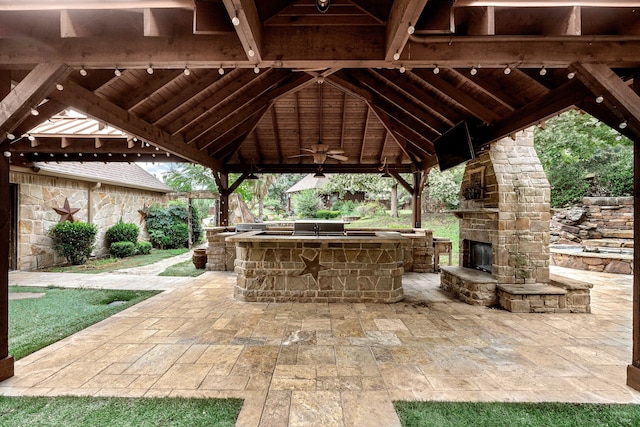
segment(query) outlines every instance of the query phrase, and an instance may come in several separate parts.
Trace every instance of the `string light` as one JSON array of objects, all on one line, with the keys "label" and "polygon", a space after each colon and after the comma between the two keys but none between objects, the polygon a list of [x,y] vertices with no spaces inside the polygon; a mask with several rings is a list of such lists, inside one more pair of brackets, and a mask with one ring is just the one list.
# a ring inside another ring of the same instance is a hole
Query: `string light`
[{"label": "string light", "polygon": [[437,74],[436,75],[440,73],[440,70],[438,66],[436,64],[435,67],[433,69],[433,74]]},{"label": "string light", "polygon": [[240,24],[240,19],[236,16],[235,15],[232,19],[232,24],[235,26],[239,26]]},{"label": "string light", "polygon": [[81,76],[86,77],[88,74],[87,70],[83,66],[80,70],[79,72]]},{"label": "string light", "polygon": [[154,73],[154,69],[153,69],[152,65],[149,65],[149,67],[147,67],[146,72],[150,75],[152,75]]},{"label": "string light", "polygon": [[509,75],[511,72],[512,71],[510,67],[508,65],[503,71],[503,72],[505,75]]},{"label": "string light", "polygon": [[253,70],[254,70],[255,75],[256,74],[259,74],[260,72],[260,68],[256,65]]},{"label": "string light", "polygon": [[473,76],[477,75],[478,70],[474,67],[472,67],[470,71],[470,74]]},{"label": "string light", "polygon": [[404,66],[402,66],[399,68],[399,72],[401,73],[405,73],[406,69]]},{"label": "string light", "polygon": [[183,73],[185,76],[189,76],[191,73],[190,69],[186,66],[185,67]]},{"label": "string light", "polygon": [[218,72],[220,75],[224,75],[225,71],[223,67],[221,66],[223,65],[221,65],[218,70]]},{"label": "string light", "polygon": [[545,76],[547,73],[547,71],[545,67],[543,65],[539,73],[541,77],[542,76]]},{"label": "string light", "polygon": [[575,77],[575,73],[574,72],[570,72],[567,74],[567,78],[569,79],[573,79]]},{"label": "string light", "polygon": [[57,85],[56,83],[56,88],[58,91],[62,91],[64,90],[64,86],[62,84],[58,83]]},{"label": "string light", "polygon": [[623,121],[623,122],[619,124],[619,128],[622,129],[623,129],[627,128],[628,124],[627,125],[627,121]]},{"label": "string light", "polygon": [[14,140],[16,138],[15,135],[9,132],[6,132],[6,138],[10,140]]},{"label": "string light", "polygon": [[411,35],[415,33],[415,27],[410,24],[409,25],[407,31],[409,35]]},{"label": "string light", "polygon": [[247,53],[248,53],[249,58],[250,57],[254,57],[255,56],[255,52],[254,50],[250,48]]},{"label": "string light", "polygon": [[120,77],[122,73],[121,72],[117,66],[114,71],[114,75],[117,77]]},{"label": "string light", "polygon": [[604,101],[604,97],[602,96],[598,96],[597,98],[596,96],[595,102],[599,104],[603,102]]},{"label": "string light", "polygon": [[393,56],[394,61],[395,60],[399,60],[400,58],[400,53],[397,51],[396,51]]}]

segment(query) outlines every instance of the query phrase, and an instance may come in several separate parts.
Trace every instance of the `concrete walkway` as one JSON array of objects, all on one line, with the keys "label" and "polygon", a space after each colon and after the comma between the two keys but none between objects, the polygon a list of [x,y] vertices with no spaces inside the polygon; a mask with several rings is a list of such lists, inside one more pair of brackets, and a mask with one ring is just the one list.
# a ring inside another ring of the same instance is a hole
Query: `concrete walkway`
[{"label": "concrete walkway", "polygon": [[[453,299],[439,289],[438,274],[405,274],[406,300],[396,304],[277,304],[243,303],[233,300],[234,273],[208,272],[197,278],[182,279],[154,277],[125,274],[107,274],[91,282],[91,286],[135,286],[169,290],[16,362],[16,376],[0,383],[0,395],[70,395],[237,397],[246,399],[237,424],[243,426],[399,426],[392,402],[398,400],[622,402],[640,404],[640,394],[625,385],[625,369],[631,358],[632,276],[611,275],[554,268],[552,272],[594,282],[592,294],[592,314],[513,314],[506,311],[470,306]],[[74,275],[39,276],[46,282],[90,284]],[[33,273],[11,273],[10,282],[25,284],[39,279]]]}]

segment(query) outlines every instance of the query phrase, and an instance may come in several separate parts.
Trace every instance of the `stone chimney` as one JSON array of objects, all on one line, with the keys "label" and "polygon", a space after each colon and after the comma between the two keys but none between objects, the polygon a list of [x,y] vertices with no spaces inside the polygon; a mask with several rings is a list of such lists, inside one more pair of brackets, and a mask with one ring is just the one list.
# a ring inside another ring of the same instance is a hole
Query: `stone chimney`
[{"label": "stone chimney", "polygon": [[474,263],[477,251],[474,247],[478,242],[491,249],[490,268],[485,268],[499,284],[549,284],[549,264],[550,186],[534,148],[533,129],[517,132],[516,139],[505,138],[496,142],[486,151],[467,164],[462,184],[460,209],[455,213],[460,219],[460,266],[478,268]]}]

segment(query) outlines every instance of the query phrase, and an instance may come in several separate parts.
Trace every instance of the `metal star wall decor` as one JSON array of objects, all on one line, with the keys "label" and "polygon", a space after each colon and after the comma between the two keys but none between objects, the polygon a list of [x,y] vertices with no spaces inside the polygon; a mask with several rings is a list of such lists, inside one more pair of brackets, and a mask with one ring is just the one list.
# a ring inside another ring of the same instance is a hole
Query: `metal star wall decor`
[{"label": "metal star wall decor", "polygon": [[53,208],[61,217],[59,222],[63,222],[69,220],[67,221],[73,222],[75,221],[73,215],[78,212],[81,208],[71,208],[69,203],[68,198],[65,198],[64,206],[61,208]]},{"label": "metal star wall decor", "polygon": [[313,259],[309,259],[302,256],[301,257],[305,264],[305,268],[299,275],[311,274],[317,283],[319,270],[320,271],[326,270],[327,268],[323,266],[318,262],[320,257],[318,253]]}]

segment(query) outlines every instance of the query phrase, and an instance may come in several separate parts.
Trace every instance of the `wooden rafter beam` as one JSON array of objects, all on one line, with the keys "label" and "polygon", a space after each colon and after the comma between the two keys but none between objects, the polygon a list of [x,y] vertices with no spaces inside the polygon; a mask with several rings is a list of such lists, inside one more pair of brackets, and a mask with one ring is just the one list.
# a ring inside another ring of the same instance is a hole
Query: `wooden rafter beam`
[{"label": "wooden rafter beam", "polygon": [[50,100],[38,106],[39,115],[37,116],[30,115],[21,122],[20,125],[13,130],[16,137],[20,137],[28,132],[32,129],[64,110],[66,106],[53,100]]},{"label": "wooden rafter beam", "polygon": [[371,108],[367,108],[365,114],[363,130],[360,146],[360,149],[359,162],[362,163],[364,162],[365,149],[368,130],[370,117],[371,113]]},{"label": "wooden rafter beam", "polygon": [[167,85],[177,77],[182,76],[182,70],[157,70],[151,75],[150,75],[144,85],[139,86],[133,90],[127,92],[125,98],[116,103],[124,109],[129,111],[134,109],[138,105],[146,100],[155,93]]},{"label": "wooden rafter beam", "polygon": [[65,79],[71,70],[66,65],[57,63],[51,64],[39,64],[12,90],[8,94],[0,103],[0,133],[2,136],[6,132],[13,132],[24,119],[29,116],[31,110],[39,105],[42,100],[55,90],[56,85]]},{"label": "wooden rafter beam", "polygon": [[[156,150],[155,146],[143,146],[143,142],[139,142],[130,147],[130,141],[125,137],[115,138],[68,137],[53,137],[35,136],[37,144],[35,147],[28,139],[23,138],[15,142],[11,145],[11,151],[27,153],[39,153],[45,155],[41,160],[46,160],[46,155],[50,154],[79,153],[90,156],[94,153],[113,154],[120,154],[124,153],[134,156],[138,153],[143,154],[164,154],[164,152]],[[98,144],[95,143],[97,138]]]},{"label": "wooden rafter beam", "polygon": [[596,96],[602,96],[606,101],[606,105],[611,106],[620,113],[620,123],[624,123],[635,132],[637,140],[640,136],[640,98],[636,92],[624,82],[606,65],[600,64],[576,63],[570,67],[576,74],[578,79]]},{"label": "wooden rafter beam", "polygon": [[247,60],[252,63],[259,64],[262,60],[262,55],[261,51],[262,43],[262,23],[257,10],[254,0],[222,0],[231,20],[234,24],[238,37],[247,55]]},{"label": "wooden rafter beam", "polygon": [[[277,99],[303,87],[312,81],[312,77],[304,73],[300,73],[289,79],[284,79],[276,86],[259,98],[255,98],[241,108],[235,110],[221,122],[204,134],[199,137],[196,143],[201,150],[212,145],[218,147],[217,140],[245,121],[251,116],[257,112],[267,108],[271,103]],[[219,148],[213,148],[215,151]]]},{"label": "wooden rafter beam", "polygon": [[499,115],[486,107],[480,102],[470,95],[456,87],[440,77],[436,75],[430,70],[420,69],[422,70],[413,70],[412,73],[419,77],[433,88],[457,103],[471,114],[486,123],[491,123],[500,119]]},{"label": "wooden rafter beam", "polygon": [[[302,164],[293,163],[289,164],[256,164],[255,168],[261,171],[259,173],[313,173],[317,171],[317,165],[312,163]],[[322,165],[323,173],[357,173],[380,174],[379,163],[371,164],[352,164],[330,163],[326,163]],[[251,165],[243,164],[228,164],[227,167],[230,173],[238,173],[247,172]],[[393,170],[399,173],[410,173],[414,171],[416,166],[412,164],[393,165]]]},{"label": "wooden rafter beam", "polygon": [[171,135],[132,114],[101,97],[68,80],[63,91],[55,91],[51,94],[52,98],[59,102],[74,108],[97,120],[103,121],[124,132],[156,145],[165,151],[193,162],[198,163],[215,170],[221,170],[225,167],[221,162],[202,153],[198,150],[185,144],[183,138]]},{"label": "wooden rafter beam", "polygon": [[386,32],[386,39],[385,60],[390,62],[394,60],[394,55],[399,54],[402,52],[410,36],[409,30],[410,26],[414,29],[428,0],[395,0],[389,15]]},{"label": "wooden rafter beam", "polygon": [[197,124],[189,128],[185,133],[185,138],[188,143],[192,143],[217,125],[230,119],[234,113],[252,104],[255,105],[264,102],[263,95],[292,74],[287,70],[270,70],[258,78],[253,78],[250,84],[240,88],[235,93],[233,98],[228,102],[218,102],[219,108],[213,107],[207,111],[208,117],[198,120]]},{"label": "wooden rafter beam", "polygon": [[248,70],[242,69],[237,69],[229,73],[222,79],[221,83],[226,83],[220,89],[216,91],[204,101],[199,103],[185,113],[174,119],[165,129],[168,133],[175,134],[195,123],[217,105],[238,92],[247,88],[254,81],[261,77]]},{"label": "wooden rafter beam", "polygon": [[490,143],[545,120],[581,103],[584,98],[589,94],[589,91],[579,80],[575,79],[569,81],[557,89],[552,91],[521,108],[515,111],[498,122],[488,127],[471,130],[471,136],[478,139],[473,143],[478,148],[483,145]]}]

